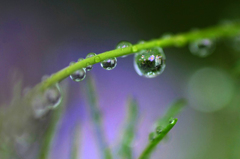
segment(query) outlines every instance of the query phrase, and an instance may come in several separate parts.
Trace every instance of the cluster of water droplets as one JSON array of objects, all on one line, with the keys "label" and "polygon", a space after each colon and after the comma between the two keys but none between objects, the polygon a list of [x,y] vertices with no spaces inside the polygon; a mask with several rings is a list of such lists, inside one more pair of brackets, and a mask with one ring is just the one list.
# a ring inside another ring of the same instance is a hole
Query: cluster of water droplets
[{"label": "cluster of water droplets", "polygon": [[[41,118],[50,111],[50,110],[55,108],[60,105],[60,104],[62,100],[61,90],[58,83],[50,87],[43,92],[39,92],[34,96],[32,101],[31,102],[32,107],[33,111],[33,114],[35,118]],[[44,80],[49,76],[43,76],[42,80]]]},{"label": "cluster of water droplets", "polygon": [[[86,63],[86,67],[84,68],[79,69],[70,75],[70,77],[73,81],[78,82],[79,82],[85,79],[86,75],[87,70],[88,71],[91,71],[93,67],[94,66],[89,64],[91,63]],[[113,57],[115,58],[110,58],[106,60],[105,60],[100,63],[101,67],[107,70],[111,70],[115,68],[117,64],[117,58]],[[94,57],[94,60],[96,63],[101,61],[101,58],[95,53],[90,53],[86,55],[86,59],[89,58]],[[78,62],[84,60],[84,58],[80,58],[78,61]],[[74,64],[76,62],[70,62],[70,66]]]},{"label": "cluster of water droplets", "polygon": [[[164,129],[164,127],[162,126],[158,126],[160,125],[156,126],[155,131],[150,133],[149,135],[149,139],[150,141],[154,141],[157,136],[162,134]],[[171,117],[169,120],[169,124],[175,124],[176,121],[177,120]]]}]

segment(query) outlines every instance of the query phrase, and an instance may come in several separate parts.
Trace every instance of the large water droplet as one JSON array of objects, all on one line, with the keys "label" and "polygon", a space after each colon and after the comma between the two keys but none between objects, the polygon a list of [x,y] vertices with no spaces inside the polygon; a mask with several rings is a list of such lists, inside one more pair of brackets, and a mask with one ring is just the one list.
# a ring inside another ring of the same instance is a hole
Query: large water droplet
[{"label": "large water droplet", "polygon": [[105,60],[101,62],[101,67],[107,70],[111,70],[115,68],[117,64],[117,58],[111,58],[106,60]]},{"label": "large water droplet", "polygon": [[166,65],[165,64],[166,57],[163,51],[160,47],[154,47],[154,48],[146,50],[143,50],[138,53],[135,54],[134,59],[134,67],[137,73],[141,76],[148,77],[146,78],[151,78],[156,77],[156,76],[161,74],[164,70]]},{"label": "large water droplet", "polygon": [[62,101],[62,97],[59,85],[57,84],[54,85],[50,87],[46,90],[44,92],[40,92],[35,95],[32,100],[31,103],[33,111],[33,114],[35,118],[41,118],[46,114],[50,111],[49,110],[56,108],[61,102]]},{"label": "large water droplet", "polygon": [[44,116],[49,110],[50,109],[46,104],[44,101],[44,99],[42,95],[41,94],[37,94],[36,97],[35,95],[31,102],[31,105],[33,110],[33,114],[35,118],[40,118]]},{"label": "large water droplet", "polygon": [[[82,68],[76,71],[72,74],[71,73],[70,78],[74,81],[79,82],[85,79],[86,75],[86,71],[85,68]],[[75,62],[71,62],[70,65],[74,63]]]},{"label": "large water droplet", "polygon": [[[116,49],[122,49],[132,46],[132,44],[130,42],[126,41],[121,41],[116,45]],[[123,55],[125,56],[122,56],[122,58],[127,57],[127,55]]]},{"label": "large water droplet", "polygon": [[195,55],[201,57],[206,57],[213,53],[213,52],[215,49],[215,44],[212,40],[208,39],[200,39],[202,40],[198,40],[192,43],[190,43],[189,48],[190,52]]},{"label": "large water droplet", "polygon": [[[88,53],[86,57],[87,58],[88,58],[98,55],[95,53]],[[86,68],[86,71],[90,71],[93,67],[93,66],[88,64]]]},{"label": "large water droplet", "polygon": [[54,85],[56,86],[53,86],[47,89],[44,93],[44,95],[46,99],[47,103],[51,109],[55,108],[61,103],[62,99],[61,91],[59,85],[57,84]]}]

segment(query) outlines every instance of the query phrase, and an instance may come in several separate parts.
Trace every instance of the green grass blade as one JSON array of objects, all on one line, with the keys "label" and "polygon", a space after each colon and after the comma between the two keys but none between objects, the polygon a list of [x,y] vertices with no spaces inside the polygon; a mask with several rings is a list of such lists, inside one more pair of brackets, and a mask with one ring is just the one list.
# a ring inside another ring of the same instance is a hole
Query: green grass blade
[{"label": "green grass blade", "polygon": [[80,134],[81,136],[80,126],[81,125],[77,124],[74,129],[73,136],[71,151],[71,157],[69,158],[74,159],[78,159],[80,155],[78,150],[80,145]]},{"label": "green grass blade", "polygon": [[50,154],[51,150],[52,143],[54,138],[57,126],[58,123],[61,118],[62,115],[65,109],[65,107],[67,100],[67,86],[64,87],[66,88],[61,90],[63,90],[62,94],[63,98],[61,103],[58,107],[53,110],[51,120],[49,124],[48,128],[45,133],[43,137],[43,139],[40,150],[38,159],[48,159]]},{"label": "green grass blade", "polygon": [[163,117],[159,118],[157,121],[157,125],[160,126],[165,127],[168,123],[169,119],[177,116],[187,104],[187,101],[184,99],[179,99],[175,101],[170,105],[170,106],[166,113],[165,113]]},{"label": "green grass blade", "polygon": [[168,133],[175,125],[176,124],[178,119],[176,118],[171,121],[173,122],[168,123],[168,124],[162,131],[159,135],[158,135],[152,140],[150,142],[144,150],[140,156],[139,159],[148,159],[153,151],[160,142]]},{"label": "green grass blade", "polygon": [[134,138],[136,126],[137,124],[137,119],[139,114],[138,113],[138,104],[136,100],[130,97],[128,100],[128,105],[127,103],[128,111],[128,112],[126,120],[126,124],[124,128],[123,134],[120,145],[119,155],[124,159],[131,159],[133,158],[132,154],[131,145]]},{"label": "green grass blade", "polygon": [[97,101],[97,96],[96,89],[95,85],[94,80],[91,76],[88,76],[87,80],[87,84],[85,88],[86,89],[87,99],[89,104],[90,116],[91,116],[95,131],[95,135],[96,133],[98,147],[99,147],[102,158],[107,159],[111,159],[112,157],[110,149],[109,149],[105,138],[104,131],[102,127],[102,119],[99,107]]}]

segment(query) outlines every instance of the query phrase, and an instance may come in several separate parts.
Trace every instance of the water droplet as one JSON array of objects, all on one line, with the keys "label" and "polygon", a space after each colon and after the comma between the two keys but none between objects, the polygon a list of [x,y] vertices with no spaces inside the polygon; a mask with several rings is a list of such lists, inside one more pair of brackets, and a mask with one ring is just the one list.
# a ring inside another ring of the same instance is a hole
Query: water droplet
[{"label": "water droplet", "polygon": [[59,86],[60,85],[56,84],[55,85],[47,89],[44,93],[44,95],[46,99],[47,103],[51,109],[55,108],[61,103],[62,99],[61,91]]},{"label": "water droplet", "polygon": [[[79,82],[85,79],[86,75],[86,71],[85,68],[82,68],[76,71],[72,74],[71,73],[70,78],[74,81]],[[70,65],[71,65],[75,62],[71,62]]]},{"label": "water droplet", "polygon": [[138,44],[142,44],[146,42],[144,40],[140,40],[138,43]]},{"label": "water droplet", "polygon": [[111,70],[115,68],[117,64],[117,58],[111,58],[106,60],[105,60],[101,62],[101,67],[107,70]]},{"label": "water droplet", "polygon": [[121,49],[126,48],[132,46],[132,44],[130,42],[126,41],[122,41],[118,43],[116,47],[116,49]]},{"label": "water droplet", "polygon": [[190,52],[195,55],[201,57],[206,57],[213,53],[213,52],[215,49],[215,44],[212,40],[208,39],[200,39],[202,40],[198,40],[190,44],[189,47]]},{"label": "water droplet", "polygon": [[102,59],[98,56],[97,55],[94,59],[96,63],[100,62],[101,60]]},{"label": "water droplet", "polygon": [[154,47],[154,48],[146,50],[143,50],[138,53],[135,54],[134,59],[134,66],[135,70],[138,74],[138,75],[150,78],[156,77],[156,76],[161,74],[164,70],[166,65],[165,64],[166,57],[163,51],[160,47]]},{"label": "water droplet", "polygon": [[60,88],[58,84],[56,84],[50,87],[44,92],[40,92],[34,96],[31,102],[32,108],[33,110],[33,114],[35,118],[41,118],[46,114],[52,109],[56,108],[61,102],[62,101],[62,97]]},{"label": "water droplet", "polygon": [[170,124],[174,124],[175,123],[175,119],[174,118],[170,118],[169,121]]},{"label": "water droplet", "polygon": [[38,94],[34,96],[31,102],[31,104],[33,111],[33,116],[36,118],[40,118],[44,116],[50,109],[46,103],[46,99],[44,99],[42,94]]},{"label": "water droplet", "polygon": [[78,62],[84,60],[84,58],[80,58],[79,57]]},{"label": "water droplet", "polygon": [[[122,41],[117,44],[116,49],[122,49],[132,46],[132,44],[130,42],[126,41]],[[122,58],[127,57],[127,55],[123,55],[125,56],[122,56]]]},{"label": "water droplet", "polygon": [[133,52],[137,52],[138,50],[139,49],[135,46],[133,46],[132,49]]},{"label": "water droplet", "polygon": [[149,135],[149,140],[152,141],[155,139],[155,133],[153,132],[152,131]]},{"label": "water droplet", "polygon": [[[88,71],[92,70],[93,66],[88,63],[87,62],[86,71]],[[87,58],[88,58],[98,55],[95,53],[88,53],[86,57]]]},{"label": "water droplet", "polygon": [[167,39],[171,38],[173,34],[171,33],[166,33],[162,35],[161,38],[166,39]]},{"label": "water droplet", "polygon": [[43,81],[50,77],[49,75],[44,75],[43,77],[42,75],[41,81]]},{"label": "water droplet", "polygon": [[163,128],[161,126],[157,126],[156,129],[156,133],[159,134],[162,132]]}]

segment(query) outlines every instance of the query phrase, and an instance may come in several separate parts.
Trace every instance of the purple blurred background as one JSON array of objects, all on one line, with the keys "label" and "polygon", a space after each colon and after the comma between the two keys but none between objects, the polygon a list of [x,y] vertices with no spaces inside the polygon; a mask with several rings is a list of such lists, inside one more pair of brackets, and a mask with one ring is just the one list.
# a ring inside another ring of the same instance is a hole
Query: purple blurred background
[{"label": "purple blurred background", "polygon": [[[43,75],[53,73],[67,66],[72,61],[77,61],[79,57],[84,57],[90,52],[100,53],[114,48],[119,41],[124,40],[136,43],[140,40],[148,40],[159,37],[163,34],[169,32],[175,33],[187,31],[197,27],[201,28],[216,24],[223,17],[225,8],[236,3],[232,0],[226,1],[202,1],[149,1],[78,1],[66,2],[53,0],[45,1],[12,1],[0,2],[0,84],[1,90],[0,99],[1,103],[9,101],[11,83],[8,75],[15,69],[19,70],[24,76],[24,86],[33,86],[38,83]],[[95,77],[99,99],[99,104],[104,116],[104,126],[108,142],[112,148],[116,146],[126,110],[126,101],[128,96],[132,95],[138,100],[140,108],[140,119],[134,146],[135,156],[139,155],[148,141],[148,134],[152,129],[153,124],[156,120],[167,108],[169,103],[178,98],[186,96],[187,83],[192,73],[197,69],[207,66],[215,66],[226,71],[223,61],[231,62],[231,58],[223,60],[225,54],[224,50],[218,50],[219,54],[205,59],[200,59],[191,55],[187,48],[168,48],[164,50],[167,57],[166,68],[163,74],[153,79],[148,79],[138,76],[133,67],[133,56],[118,59],[117,67],[111,71],[107,71],[101,68],[99,64],[94,65],[91,74]],[[180,114],[178,125],[170,132],[170,141],[160,145],[152,158],[181,159],[189,159],[200,153],[209,151],[209,140],[214,134],[211,128],[217,119],[212,114],[200,112],[188,107]],[[51,159],[68,159],[73,129],[76,123],[80,122],[82,132],[80,154],[83,159],[97,159],[99,155],[84,96],[79,84],[66,78],[70,82],[69,102],[53,145]]]}]

